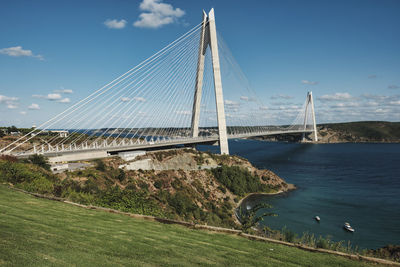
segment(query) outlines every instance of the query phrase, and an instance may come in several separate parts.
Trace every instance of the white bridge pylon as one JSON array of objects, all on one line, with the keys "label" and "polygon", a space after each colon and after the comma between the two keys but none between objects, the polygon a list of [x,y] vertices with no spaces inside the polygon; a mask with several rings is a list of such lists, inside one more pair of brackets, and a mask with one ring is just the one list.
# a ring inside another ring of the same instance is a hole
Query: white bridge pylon
[{"label": "white bridge pylon", "polygon": [[[203,21],[174,41],[153,55],[125,73],[26,134],[0,149],[0,154],[9,154],[21,157],[38,154],[54,157],[69,155],[69,159],[73,160],[74,156],[83,153],[92,154],[134,150],[152,148],[160,148],[179,145],[219,144],[221,154],[229,154],[228,139],[278,135],[299,135],[304,141],[310,136],[314,141],[318,141],[312,93],[308,93],[304,104],[292,110],[282,110],[274,115],[278,122],[272,123],[268,121],[273,115],[271,110],[262,105],[259,97],[246,95],[250,91],[234,93],[233,84],[223,73],[227,68],[234,78],[241,77],[242,73],[237,74],[229,69],[237,70],[238,66],[231,54],[224,50],[226,46],[216,29],[214,9],[207,14],[203,11]],[[56,132],[69,133],[61,136]]]},{"label": "white bridge pylon", "polygon": [[215,22],[214,9],[210,10],[208,18],[204,10],[199,49],[199,54],[196,78],[196,85],[193,105],[191,131],[192,129],[192,137],[194,138],[198,137],[199,131],[199,123],[201,102],[201,98],[203,83],[204,65],[205,55],[207,47],[210,47],[212,56],[212,64],[214,83],[218,128],[220,150],[221,154],[229,154],[227,135],[226,123],[222,85],[218,47],[217,35]]}]

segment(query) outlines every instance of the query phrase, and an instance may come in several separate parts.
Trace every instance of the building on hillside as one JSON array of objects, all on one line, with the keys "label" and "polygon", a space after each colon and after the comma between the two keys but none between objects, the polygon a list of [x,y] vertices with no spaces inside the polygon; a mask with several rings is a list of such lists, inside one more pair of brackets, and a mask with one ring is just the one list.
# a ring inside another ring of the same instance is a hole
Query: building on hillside
[{"label": "building on hillside", "polygon": [[60,138],[61,136],[62,138],[67,137],[69,132],[66,130],[52,130],[51,133],[58,133]]}]

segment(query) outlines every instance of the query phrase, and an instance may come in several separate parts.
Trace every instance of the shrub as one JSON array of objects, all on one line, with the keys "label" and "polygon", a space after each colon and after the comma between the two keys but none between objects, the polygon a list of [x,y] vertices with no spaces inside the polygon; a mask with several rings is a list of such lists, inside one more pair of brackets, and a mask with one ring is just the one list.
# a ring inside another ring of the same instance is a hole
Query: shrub
[{"label": "shrub", "polygon": [[205,193],[205,191],[201,183],[198,179],[195,179],[192,183],[192,184],[199,193],[204,195]]},{"label": "shrub", "polygon": [[[273,207],[266,203],[261,203],[256,205],[250,209],[242,208],[242,206],[240,206],[237,212],[237,214],[239,217],[240,223],[241,221],[242,230],[246,232],[253,227],[258,225],[260,221],[261,221],[265,218],[263,217],[272,216],[278,216],[274,213],[268,212],[264,212],[260,215],[256,213],[258,213],[258,211],[272,208]],[[229,211],[232,207],[229,203],[224,203],[225,209]]]},{"label": "shrub", "polygon": [[24,182],[29,183],[33,180],[40,177],[40,173],[32,171],[26,164],[20,163],[14,163],[7,161],[0,161],[0,179],[2,179],[7,182],[11,183],[15,185],[16,184],[22,183]]},{"label": "shrub", "polygon": [[286,229],[288,228],[283,228],[282,233],[283,231],[284,240],[287,242],[294,243],[295,239],[296,239],[296,235],[293,231]]},{"label": "shrub", "polygon": [[163,181],[159,179],[160,180],[156,180],[154,183],[154,187],[158,189],[161,189],[163,185]]},{"label": "shrub", "polygon": [[321,237],[320,236],[316,244],[317,249],[318,248],[327,249],[329,249],[330,245],[328,244],[330,243],[329,239],[325,239]]},{"label": "shrub", "polygon": [[94,180],[93,178],[88,178],[90,179],[86,180],[85,185],[82,189],[83,192],[87,193],[91,193],[95,194],[99,192],[99,190],[98,186]]},{"label": "shrub", "polygon": [[174,179],[176,180],[173,180],[171,184],[173,188],[177,190],[181,188],[182,186],[182,182],[178,179]]},{"label": "shrub", "polygon": [[31,182],[29,183],[23,183],[22,186],[23,189],[30,192],[36,192],[42,194],[49,194],[53,192],[53,183],[42,176],[39,176]]},{"label": "shrub", "polygon": [[270,177],[264,176],[262,176],[262,180],[265,181],[269,181],[270,179]]},{"label": "shrub", "polygon": [[218,181],[232,192],[237,195],[242,196],[247,193],[260,192],[266,191],[266,186],[263,184],[261,184],[259,177],[253,175],[246,169],[241,168],[237,166],[227,166],[223,165],[223,166],[213,169],[212,170],[213,175]]},{"label": "shrub", "polygon": [[103,161],[99,159],[98,159],[95,161],[96,165],[96,170],[101,171],[105,171],[106,167]]},{"label": "shrub", "polygon": [[[18,159],[16,157],[8,155],[2,155],[0,156],[0,160],[2,160],[12,162],[18,162]],[[3,132],[1,131],[0,131],[1,134]]]},{"label": "shrub", "polygon": [[179,215],[182,215],[189,212],[193,211],[196,207],[189,196],[188,196],[182,192],[177,192],[177,193],[169,197],[168,202],[170,206],[174,207],[174,208]]},{"label": "shrub", "polygon": [[35,155],[30,156],[28,159],[31,163],[39,166],[43,168],[43,169],[50,170],[50,165],[45,157],[41,155],[33,154]]},{"label": "shrub", "polygon": [[126,176],[126,174],[124,170],[123,169],[119,169],[118,176],[117,174],[117,179],[121,182],[123,182],[125,180]]},{"label": "shrub", "polygon": [[138,184],[139,188],[141,188],[144,192],[148,192],[148,185],[145,181],[141,180],[137,182],[139,183]]},{"label": "shrub", "polygon": [[219,187],[218,185],[218,188],[221,192],[225,194],[226,192],[226,188],[220,185]]}]

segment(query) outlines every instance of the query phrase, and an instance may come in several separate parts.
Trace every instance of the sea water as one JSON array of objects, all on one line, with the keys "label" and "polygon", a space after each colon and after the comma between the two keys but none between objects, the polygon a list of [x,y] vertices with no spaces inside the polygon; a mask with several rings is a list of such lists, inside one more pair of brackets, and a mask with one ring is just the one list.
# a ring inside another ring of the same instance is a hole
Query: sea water
[{"label": "sea water", "polygon": [[[276,196],[258,196],[249,198],[244,205],[253,206],[258,203],[265,202],[273,206],[272,211],[279,215],[275,217],[266,217],[261,226],[266,225],[273,229],[281,229],[285,227],[301,236],[305,232],[324,237],[330,236],[333,241],[350,240],[351,244],[363,248],[376,248],[391,244],[400,244],[400,144],[345,143],[341,144],[310,144],[270,142],[251,140],[230,140],[230,153],[238,155],[248,159],[252,164],[259,168],[271,170],[288,182],[296,185],[297,189],[291,192]],[[353,234],[342,229],[344,222],[349,222],[355,230]],[[216,147],[206,146],[201,146],[200,150],[218,151]],[[319,223],[313,219],[317,215],[322,219]]]}]

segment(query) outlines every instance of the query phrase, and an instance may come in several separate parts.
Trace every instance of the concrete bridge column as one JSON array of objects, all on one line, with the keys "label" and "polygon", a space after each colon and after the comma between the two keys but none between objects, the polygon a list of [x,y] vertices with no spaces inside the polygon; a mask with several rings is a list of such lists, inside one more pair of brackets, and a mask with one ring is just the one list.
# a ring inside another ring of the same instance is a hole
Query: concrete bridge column
[{"label": "concrete bridge column", "polygon": [[213,70],[214,78],[214,83],[216,103],[217,111],[217,117],[219,133],[220,154],[229,154],[226,126],[226,120],[224,108],[224,103],[222,87],[222,82],[221,78],[219,56],[217,38],[216,26],[215,22],[214,9],[212,8],[208,15],[208,20],[210,39],[210,45],[211,49]]},{"label": "concrete bridge column", "polygon": [[191,127],[192,133],[192,137],[198,137],[199,129],[200,108],[201,104],[202,90],[203,83],[204,65],[205,55],[208,44],[208,37],[205,41],[207,26],[207,16],[203,9],[203,18],[201,34],[200,39],[197,68],[196,79],[196,85],[194,97],[192,116],[192,122]]},{"label": "concrete bridge column", "polygon": [[[303,130],[306,130],[307,122],[307,114],[310,107],[311,109],[312,118],[313,128],[313,141],[317,142],[318,140],[318,135],[316,127],[316,121],[315,117],[314,104],[313,102],[312,91],[308,92],[307,97],[305,111],[304,117]],[[305,133],[303,133],[302,136],[302,140],[305,141]]]},{"label": "concrete bridge column", "polygon": [[310,92],[310,102],[312,115],[313,123],[313,127],[314,137],[313,139],[316,143],[318,140],[318,138],[316,124],[316,120],[315,116],[314,105],[313,101],[312,92]]}]

